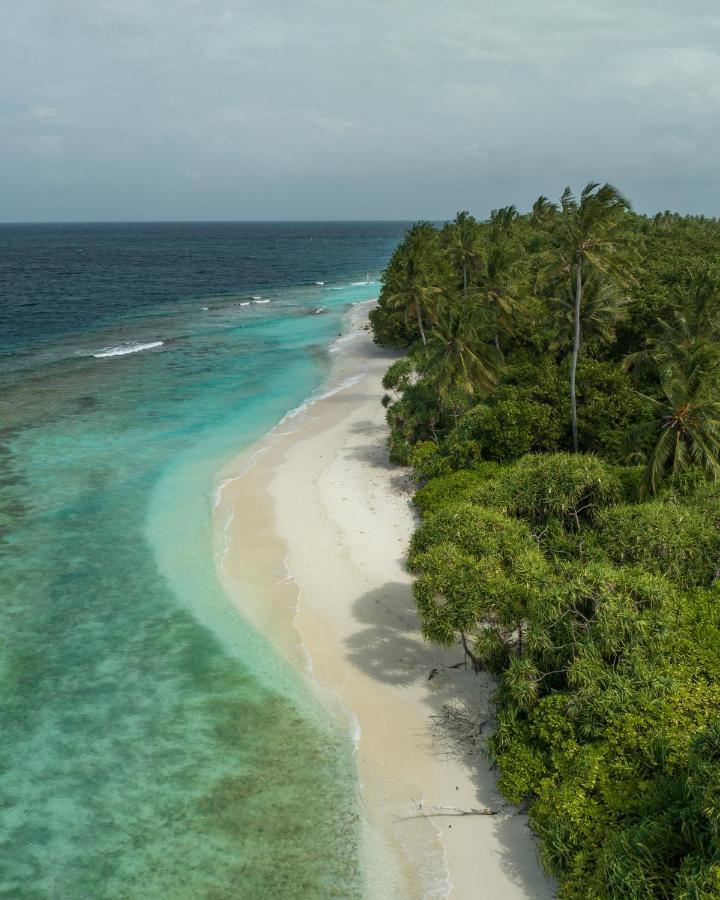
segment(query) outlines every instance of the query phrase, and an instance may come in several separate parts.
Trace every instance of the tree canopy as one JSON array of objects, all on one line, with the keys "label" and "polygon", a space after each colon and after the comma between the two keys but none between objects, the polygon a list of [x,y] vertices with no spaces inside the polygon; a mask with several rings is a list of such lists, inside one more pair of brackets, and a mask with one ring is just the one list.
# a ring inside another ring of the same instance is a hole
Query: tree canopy
[{"label": "tree canopy", "polygon": [[541,196],[526,215],[509,206],[479,221],[465,211],[441,228],[422,223],[409,231],[387,267],[379,302],[371,317],[375,341],[407,349],[384,379],[391,457],[414,470],[421,524],[412,539],[408,561],[415,578],[414,595],[425,639],[443,645],[458,644],[475,670],[486,669],[497,678],[497,724],[487,745],[509,801],[528,804],[542,863],[559,881],[559,896],[568,900],[611,898],[719,898],[720,892],[720,221],[663,212],[652,218],[636,214],[617,188],[592,182],[577,196],[567,188],[556,204]]}]

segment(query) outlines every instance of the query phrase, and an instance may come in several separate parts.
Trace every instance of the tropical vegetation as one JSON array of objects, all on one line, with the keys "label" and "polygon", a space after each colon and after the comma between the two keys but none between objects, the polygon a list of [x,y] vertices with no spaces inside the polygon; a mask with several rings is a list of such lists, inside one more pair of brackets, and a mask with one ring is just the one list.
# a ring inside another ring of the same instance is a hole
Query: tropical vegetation
[{"label": "tropical vegetation", "polygon": [[479,221],[465,211],[441,227],[423,221],[409,230],[385,270],[378,307],[370,314],[376,342],[402,350],[384,380],[391,457],[414,470],[421,521],[407,555],[423,634],[435,644],[461,647],[469,665],[497,677],[496,725],[487,745],[503,792],[512,803],[527,806],[544,867],[557,878],[560,898],[720,898],[720,278],[720,221],[665,212],[650,218],[633,212],[627,199],[613,185],[589,183],[577,196],[567,188],[556,204],[541,196],[525,215],[508,206]]}]

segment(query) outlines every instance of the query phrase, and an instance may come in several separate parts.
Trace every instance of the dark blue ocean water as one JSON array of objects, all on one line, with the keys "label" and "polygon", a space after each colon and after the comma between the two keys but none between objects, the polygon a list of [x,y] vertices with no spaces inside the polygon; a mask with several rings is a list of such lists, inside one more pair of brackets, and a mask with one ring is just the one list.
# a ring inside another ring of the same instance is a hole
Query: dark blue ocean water
[{"label": "dark blue ocean water", "polygon": [[216,577],[210,517],[215,474],[227,461],[320,387],[328,369],[328,344],[343,328],[350,305],[376,295],[378,275],[404,228],[401,223],[0,226],[0,846],[0,896],[27,898],[355,897],[363,891],[352,747],[300,680],[226,598]]}]

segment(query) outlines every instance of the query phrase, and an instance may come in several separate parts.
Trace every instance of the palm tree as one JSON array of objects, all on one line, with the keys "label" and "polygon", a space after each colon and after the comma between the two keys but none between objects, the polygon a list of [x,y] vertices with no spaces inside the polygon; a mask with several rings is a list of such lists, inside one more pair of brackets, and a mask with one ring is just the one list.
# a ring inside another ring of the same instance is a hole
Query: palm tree
[{"label": "palm tree", "polygon": [[690,273],[685,281],[675,289],[673,310],[668,318],[658,320],[659,333],[650,339],[648,349],[630,355],[626,360],[626,367],[632,368],[649,360],[656,366],[659,372],[669,375],[678,368],[688,371],[707,371],[716,367],[720,353],[720,283],[707,272]]},{"label": "palm tree", "polygon": [[542,194],[533,204],[530,221],[533,226],[542,226],[547,224],[553,220],[558,211],[558,206]]},{"label": "palm tree", "polygon": [[423,345],[428,344],[424,324],[424,316],[432,314],[438,298],[443,290],[432,282],[437,275],[433,262],[433,252],[437,247],[438,232],[430,222],[419,222],[412,226],[406,233],[400,265],[394,274],[392,291],[387,298],[388,305],[405,309],[406,319],[415,316]]},{"label": "palm tree", "polygon": [[[648,349],[629,355],[625,362],[627,369],[637,369],[650,364],[659,383],[659,398],[640,394],[657,413],[654,435],[658,437],[647,459],[646,486],[652,493],[667,473],[677,473],[692,463],[701,468],[714,480],[720,475],[720,285],[707,272],[690,276],[675,292],[675,306],[667,320],[659,320],[660,331],[649,343]],[[636,433],[631,433],[630,440],[636,437]]]},{"label": "palm tree", "polygon": [[676,370],[671,377],[662,377],[661,384],[664,401],[641,394],[652,406],[658,416],[659,436],[647,459],[645,482],[647,488],[654,493],[662,479],[668,474],[675,474],[692,464],[702,468],[713,481],[720,477],[720,399],[717,388],[717,369],[711,372]]},{"label": "palm tree", "polygon": [[576,383],[577,363],[581,340],[581,310],[583,298],[584,277],[593,269],[601,273],[618,274],[617,254],[619,249],[616,229],[622,212],[630,209],[630,203],[613,185],[590,182],[581,193],[579,203],[568,186],[560,199],[560,215],[554,253],[554,262],[566,276],[572,275],[574,280],[573,297],[573,339],[570,381],[571,418],[573,449],[578,452]]},{"label": "palm tree", "polygon": [[450,243],[447,251],[455,266],[462,272],[463,282],[463,296],[467,298],[468,289],[473,273],[477,270],[479,263],[479,258],[477,221],[469,212],[463,211],[457,213],[449,228],[450,236]]},{"label": "palm tree", "polygon": [[498,209],[492,210],[490,216],[490,222],[495,229],[508,235],[519,216],[518,209],[513,205]]},{"label": "palm tree", "polygon": [[452,309],[445,309],[439,315],[430,332],[428,343],[420,367],[436,384],[441,397],[445,397],[456,386],[469,396],[478,391],[490,391],[496,388],[503,362],[502,357],[491,343],[483,337],[476,324],[468,315]]},{"label": "palm tree", "polygon": [[[580,345],[594,339],[604,343],[609,343],[614,339],[617,324],[622,320],[630,300],[620,294],[616,285],[594,270],[590,270],[583,278],[582,296],[583,300],[580,312]],[[564,317],[574,321],[575,294],[574,284],[567,282],[558,300]]]},{"label": "palm tree", "polygon": [[486,247],[482,265],[477,277],[477,291],[473,294],[478,303],[478,312],[489,317],[494,321],[494,340],[497,352],[501,353],[499,335],[501,331],[509,335],[513,330],[513,322],[518,308],[515,289],[514,275],[518,259],[517,248],[499,228],[492,228],[489,234],[489,242]]}]

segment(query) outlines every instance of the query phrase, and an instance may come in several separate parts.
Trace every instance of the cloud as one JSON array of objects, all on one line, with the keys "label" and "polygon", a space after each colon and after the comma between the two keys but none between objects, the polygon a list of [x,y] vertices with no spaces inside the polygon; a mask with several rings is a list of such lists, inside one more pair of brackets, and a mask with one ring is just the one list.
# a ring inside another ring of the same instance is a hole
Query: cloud
[{"label": "cloud", "polygon": [[[611,179],[647,210],[669,206],[717,214],[720,196],[713,165],[720,148],[720,21],[714,3],[631,0],[447,0],[366,0],[358,4],[331,0],[87,0],[36,0],[5,9],[0,46],[0,164],[7,175],[1,213],[5,219],[129,218],[442,217],[468,207],[481,214],[510,201],[525,207],[541,192],[555,196],[566,183]],[[73,191],[53,189],[59,179]]]}]

